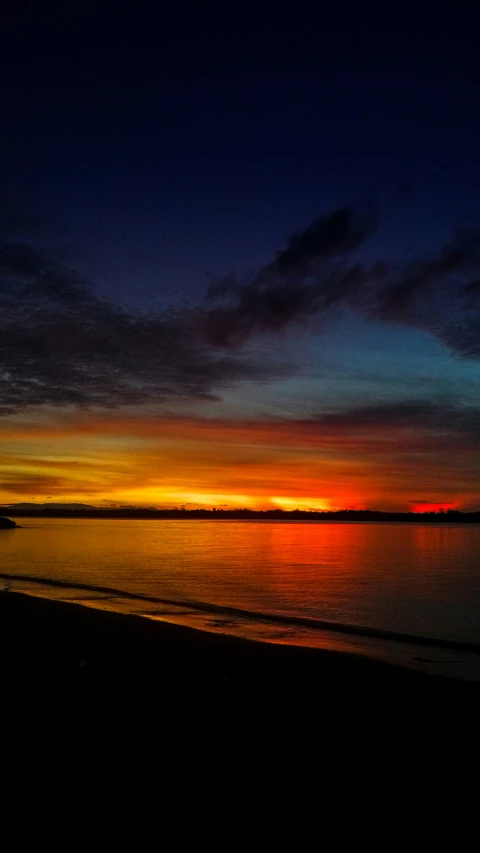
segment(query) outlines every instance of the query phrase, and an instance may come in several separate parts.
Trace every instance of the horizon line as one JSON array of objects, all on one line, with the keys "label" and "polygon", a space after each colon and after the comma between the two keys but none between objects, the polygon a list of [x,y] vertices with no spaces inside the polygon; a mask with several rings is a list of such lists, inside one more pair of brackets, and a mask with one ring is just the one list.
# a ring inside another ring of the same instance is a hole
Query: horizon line
[{"label": "horizon line", "polygon": [[221,515],[243,514],[254,515],[299,515],[332,516],[346,514],[396,516],[403,515],[414,516],[462,516],[476,514],[480,514],[480,509],[464,510],[449,508],[428,509],[423,511],[415,510],[385,510],[366,508],[361,509],[347,508],[331,510],[305,509],[297,508],[285,510],[279,507],[266,509],[254,509],[246,507],[227,508],[207,507],[188,508],[184,507],[161,508],[152,506],[123,505],[104,507],[75,502],[69,503],[52,503],[20,502],[20,503],[0,505],[0,512],[17,512],[38,511],[56,513],[64,512],[85,514],[90,513],[108,514],[117,513],[133,513],[150,514],[154,513],[171,514],[195,514],[199,513]]}]

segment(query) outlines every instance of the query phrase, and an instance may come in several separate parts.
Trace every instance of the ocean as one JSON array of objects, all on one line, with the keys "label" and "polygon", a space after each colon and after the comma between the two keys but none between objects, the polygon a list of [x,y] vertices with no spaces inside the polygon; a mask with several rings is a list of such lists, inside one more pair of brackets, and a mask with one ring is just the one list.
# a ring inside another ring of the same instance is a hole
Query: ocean
[{"label": "ocean", "polygon": [[362,654],[432,673],[470,680],[480,680],[480,524],[362,523],[211,520],[103,520],[18,518],[19,529],[0,531],[0,588],[178,623],[206,630],[271,642],[311,646]]}]

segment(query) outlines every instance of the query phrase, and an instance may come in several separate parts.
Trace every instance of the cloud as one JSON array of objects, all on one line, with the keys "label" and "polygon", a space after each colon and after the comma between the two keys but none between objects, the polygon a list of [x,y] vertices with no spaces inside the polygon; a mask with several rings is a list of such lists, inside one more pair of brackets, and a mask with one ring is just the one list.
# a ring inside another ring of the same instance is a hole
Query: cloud
[{"label": "cloud", "polygon": [[13,413],[32,406],[91,406],[104,407],[185,400],[217,399],[222,389],[240,380],[262,380],[279,374],[265,364],[255,363],[238,347],[264,333],[277,334],[290,327],[327,316],[335,307],[346,306],[373,319],[409,325],[432,333],[461,358],[480,359],[480,230],[460,231],[436,255],[394,267],[386,262],[361,263],[352,255],[376,229],[375,216],[345,207],[317,219],[302,231],[293,234],[273,260],[247,281],[239,282],[232,274],[210,288],[203,303],[195,309],[152,315],[134,313],[98,297],[84,281],[53,261],[47,254],[11,238],[0,241],[0,414]]},{"label": "cloud", "polygon": [[398,402],[359,407],[336,413],[318,415],[317,421],[323,430],[327,429],[343,433],[358,434],[365,432],[369,434],[382,433],[384,436],[404,430],[435,436],[441,441],[457,436],[466,444],[480,446],[480,408],[461,406],[449,403],[440,404],[419,400],[406,400]]},{"label": "cloud", "polygon": [[[278,252],[274,261],[263,268],[248,282],[241,284],[231,274],[209,289],[206,301],[233,298],[233,304],[214,306],[202,318],[204,331],[209,342],[218,347],[233,347],[243,343],[256,332],[279,332],[291,324],[328,310],[331,306],[358,292],[366,284],[366,272],[360,264],[344,269],[343,259],[362,244],[374,229],[373,217],[359,214],[350,207],[344,207],[317,219],[309,227],[289,237],[286,248]],[[368,272],[369,277],[379,276],[381,269],[377,265]]]},{"label": "cloud", "polygon": [[184,502],[237,505],[236,500],[268,505],[272,496],[311,501],[313,495],[338,507],[402,508],[413,495],[478,509],[480,410],[453,402],[414,401],[353,407],[303,419],[283,418],[242,419],[166,416],[150,410],[148,414],[135,409],[107,412],[93,409],[38,413],[34,419],[28,414],[0,421],[0,464],[5,503],[13,500],[12,495],[52,495],[66,499],[91,501],[108,497],[118,502],[177,506]]},{"label": "cloud", "polygon": [[369,265],[356,262],[349,256],[374,232],[375,222],[373,216],[360,216],[347,206],[319,219],[289,239],[285,249],[277,253],[276,258],[248,281],[240,283],[231,274],[209,290],[206,302],[214,303],[204,311],[203,326],[207,340],[216,347],[236,347],[260,332],[279,333],[288,327],[326,314],[335,306],[345,305],[373,319],[404,324],[425,330],[437,337],[457,355],[464,358],[480,358],[480,230],[461,230],[435,255],[395,266],[381,260]]},{"label": "cloud", "polygon": [[[408,264],[404,270],[390,272],[392,280],[379,293],[379,315],[386,319],[410,321],[415,308],[416,300],[428,290],[447,280],[452,284],[452,278],[470,273],[480,267],[480,230],[465,230],[458,233],[454,239],[441,248],[437,256],[427,259],[416,260]],[[463,285],[467,292],[470,285]]]},{"label": "cloud", "polygon": [[112,406],[180,399],[213,399],[219,389],[240,379],[257,378],[268,375],[268,369],[239,358],[213,351],[196,333],[188,312],[149,316],[131,313],[96,296],[87,284],[57,265],[46,254],[19,242],[2,242],[0,246],[0,414],[12,413],[30,406]]},{"label": "cloud", "polygon": [[[200,442],[212,442],[217,456],[221,455],[222,445],[232,443],[241,446],[243,452],[264,458],[266,448],[305,447],[333,449],[360,448],[374,452],[383,452],[385,445],[391,445],[393,449],[421,447],[423,453],[451,447],[457,450],[474,450],[477,456],[480,442],[480,407],[460,405],[450,401],[435,403],[425,400],[414,399],[366,406],[358,406],[330,412],[320,412],[306,418],[285,418],[243,419],[167,416],[135,411],[118,413],[74,412],[53,421],[47,419],[33,424],[25,419],[14,426],[5,420],[1,428],[1,442],[25,440],[30,442],[35,436],[49,444],[61,439],[94,436],[97,444],[100,436],[126,436],[149,441],[169,442],[169,447],[178,440],[191,441],[195,452]],[[229,465],[235,461],[229,456]]]},{"label": "cloud", "polygon": [[373,218],[359,215],[352,207],[345,206],[315,220],[310,226],[294,234],[288,239],[286,248],[278,252],[275,261],[265,268],[260,275],[260,279],[273,275],[303,277],[314,272],[319,262],[336,257],[341,257],[361,245],[374,228]]}]

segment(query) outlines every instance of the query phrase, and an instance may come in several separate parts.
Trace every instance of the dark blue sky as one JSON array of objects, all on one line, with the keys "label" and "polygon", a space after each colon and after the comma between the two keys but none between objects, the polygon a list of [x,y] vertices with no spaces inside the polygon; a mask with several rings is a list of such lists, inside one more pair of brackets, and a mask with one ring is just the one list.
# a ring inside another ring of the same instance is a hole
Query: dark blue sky
[{"label": "dark blue sky", "polygon": [[137,305],[201,294],[209,280],[232,270],[242,274],[270,260],[289,234],[339,205],[373,196],[381,208],[381,227],[368,252],[394,258],[431,249],[458,223],[479,224],[480,170],[478,163],[478,69],[475,19],[461,16],[203,16],[193,17],[120,18],[12,20],[2,48],[2,158],[6,184],[44,224],[42,238],[94,281],[103,292]]},{"label": "dark blue sky", "polygon": [[2,32],[1,172],[0,253],[0,500],[42,498],[176,504],[397,508],[434,506],[479,507],[480,363],[480,205],[478,20],[473,16],[211,16],[103,17],[84,14],[73,17],[8,18]]}]

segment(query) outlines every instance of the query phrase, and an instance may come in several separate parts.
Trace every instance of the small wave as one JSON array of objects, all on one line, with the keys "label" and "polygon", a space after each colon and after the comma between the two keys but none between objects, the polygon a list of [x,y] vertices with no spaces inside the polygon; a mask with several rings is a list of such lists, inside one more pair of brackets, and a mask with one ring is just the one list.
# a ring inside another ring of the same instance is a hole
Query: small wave
[{"label": "small wave", "polygon": [[284,614],[260,612],[188,599],[178,600],[163,598],[140,593],[136,593],[109,587],[34,576],[0,573],[0,578],[9,581],[21,581],[49,587],[72,589],[99,593],[129,600],[146,601],[170,607],[186,608],[215,615],[247,619],[252,621],[294,626],[317,630],[326,631],[390,641],[422,645],[434,648],[442,648],[461,651],[480,655],[480,643],[431,637],[354,624]]}]

